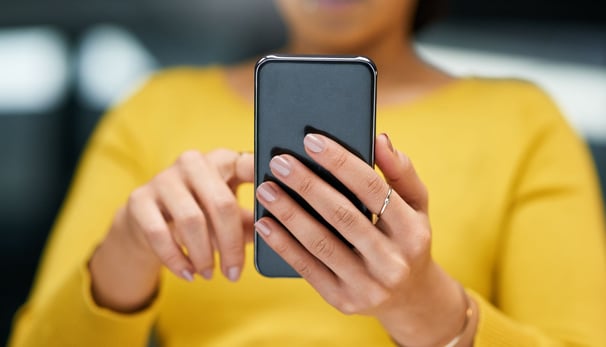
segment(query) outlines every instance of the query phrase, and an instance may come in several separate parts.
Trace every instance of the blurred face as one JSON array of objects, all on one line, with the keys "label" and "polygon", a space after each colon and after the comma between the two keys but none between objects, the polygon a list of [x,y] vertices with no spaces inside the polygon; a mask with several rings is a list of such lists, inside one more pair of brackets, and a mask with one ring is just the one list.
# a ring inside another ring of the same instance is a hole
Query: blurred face
[{"label": "blurred face", "polygon": [[310,51],[320,53],[354,53],[387,38],[399,37],[403,41],[409,34],[413,13],[416,7],[416,0],[276,0],[276,3],[289,30],[291,43],[297,50]]}]

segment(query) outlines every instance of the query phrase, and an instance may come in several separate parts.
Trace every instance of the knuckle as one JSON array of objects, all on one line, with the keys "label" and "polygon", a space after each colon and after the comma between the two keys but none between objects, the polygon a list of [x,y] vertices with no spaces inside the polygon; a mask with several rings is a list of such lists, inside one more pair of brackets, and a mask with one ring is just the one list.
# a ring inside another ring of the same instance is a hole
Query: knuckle
[{"label": "knuckle", "polygon": [[309,263],[303,259],[299,259],[294,262],[293,267],[302,277],[307,278],[311,277],[312,273],[311,267]]},{"label": "knuckle", "polygon": [[343,296],[338,294],[338,291],[329,291],[324,298],[326,302],[338,310],[341,311],[341,307],[344,299]]},{"label": "knuckle", "polygon": [[210,154],[214,155],[212,156],[221,157],[227,157],[234,153],[232,151],[225,148],[218,148],[209,153]]},{"label": "knuckle", "polygon": [[235,161],[239,156],[235,151],[224,148],[220,148],[212,151],[207,154],[204,159],[208,164],[217,168],[221,171],[226,169],[231,170],[235,165]]},{"label": "knuckle", "polygon": [[240,260],[239,259],[243,253],[243,247],[244,247],[243,243],[239,241],[234,239],[235,240],[229,240],[224,243],[221,248],[222,248],[223,255],[224,254],[232,259],[237,258],[236,260]]},{"label": "knuckle", "polygon": [[389,300],[390,296],[388,291],[382,288],[377,286],[377,287],[370,289],[366,297],[368,301],[368,308],[374,308],[382,306]]},{"label": "knuckle", "polygon": [[402,259],[401,264],[400,264],[392,269],[385,274],[384,283],[386,287],[391,288],[395,288],[402,284],[402,283],[406,281],[410,273],[410,269]]},{"label": "knuckle", "polygon": [[338,206],[334,211],[334,219],[337,224],[338,225],[342,228],[347,229],[351,227],[354,223],[356,219],[356,215],[350,210],[342,206]]},{"label": "knuckle", "polygon": [[289,247],[287,243],[285,242],[278,242],[272,245],[272,246],[275,251],[279,254],[288,254],[289,250]]},{"label": "knuckle", "polygon": [[375,234],[374,235],[367,237],[365,241],[369,248],[370,249],[377,250],[380,252],[385,252],[384,243],[382,239],[382,238]]},{"label": "knuckle", "polygon": [[430,232],[426,231],[416,232],[413,236],[414,241],[410,243],[407,254],[408,254],[408,259],[412,262],[421,257],[428,254],[430,250],[431,244],[431,236]]},{"label": "knuckle", "polygon": [[420,242],[426,249],[429,248],[432,242],[432,238],[431,233],[429,230],[424,228],[423,231],[420,236]]},{"label": "knuckle", "polygon": [[156,245],[160,243],[163,239],[166,231],[162,228],[158,226],[150,224],[143,224],[141,227],[143,233],[144,233],[151,244]]},{"label": "knuckle", "polygon": [[131,205],[136,204],[147,197],[148,195],[148,188],[145,186],[141,186],[143,187],[139,187],[132,191],[128,198],[128,205]]},{"label": "knuckle", "polygon": [[204,225],[206,222],[203,212],[198,210],[199,211],[193,211],[185,212],[178,216],[177,220],[175,222],[181,226],[186,233],[193,233],[198,232],[200,227]]},{"label": "knuckle", "polygon": [[152,179],[151,184],[155,186],[155,187],[166,184],[166,183],[171,181],[174,179],[175,175],[174,176],[174,171],[170,168],[168,169],[163,171],[159,173]]},{"label": "knuckle", "polygon": [[181,166],[185,166],[189,165],[189,163],[196,161],[201,160],[203,156],[199,151],[195,150],[187,150],[183,152],[182,152],[177,159],[176,163]]},{"label": "knuckle", "polygon": [[332,257],[334,253],[335,249],[335,245],[328,237],[324,236],[320,238],[312,241],[311,248],[312,252],[321,258],[328,259]]},{"label": "knuckle", "polygon": [[352,315],[357,313],[358,311],[356,306],[354,303],[347,299],[341,299],[337,301],[336,305],[334,305],[340,312],[346,315]]},{"label": "knuckle", "polygon": [[289,207],[284,209],[280,215],[280,220],[283,224],[288,225],[292,224],[295,221],[297,214],[295,207]]},{"label": "knuckle", "polygon": [[213,203],[216,208],[221,215],[227,215],[231,216],[237,214],[239,211],[239,207],[235,200],[232,196],[216,195],[213,199]]},{"label": "knuckle", "polygon": [[339,170],[345,167],[348,161],[349,155],[349,153],[343,150],[340,150],[335,153],[333,164],[335,169]]},{"label": "knuckle", "polygon": [[367,185],[369,192],[373,195],[375,195],[382,194],[385,186],[384,181],[377,175],[373,173],[367,180]]},{"label": "knuckle", "polygon": [[159,255],[162,260],[167,267],[174,269],[178,269],[183,257],[179,252],[174,251],[172,252],[166,252],[165,254],[161,254]]},{"label": "knuckle", "polygon": [[313,188],[313,181],[311,176],[305,176],[300,179],[298,186],[298,190],[301,196],[302,195],[308,195],[311,191]]}]

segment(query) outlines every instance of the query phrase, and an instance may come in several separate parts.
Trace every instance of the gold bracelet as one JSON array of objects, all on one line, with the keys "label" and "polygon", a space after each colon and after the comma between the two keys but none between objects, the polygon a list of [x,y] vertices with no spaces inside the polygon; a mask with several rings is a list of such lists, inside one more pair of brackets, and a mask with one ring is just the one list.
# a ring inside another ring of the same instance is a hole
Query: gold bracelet
[{"label": "gold bracelet", "polygon": [[462,328],[457,336],[456,336],[443,347],[455,347],[459,342],[464,335],[471,320],[473,313],[473,309],[471,304],[471,300],[461,285],[461,291],[465,299],[466,303],[465,317]]},{"label": "gold bracelet", "polygon": [[[460,286],[461,292],[464,298],[466,303],[465,318],[462,327],[457,336],[456,336],[443,347],[455,347],[460,341],[463,337],[467,329],[473,315],[473,310],[470,298],[469,297],[462,286]],[[400,344],[398,342],[393,339],[391,340],[399,347],[408,347]]]}]

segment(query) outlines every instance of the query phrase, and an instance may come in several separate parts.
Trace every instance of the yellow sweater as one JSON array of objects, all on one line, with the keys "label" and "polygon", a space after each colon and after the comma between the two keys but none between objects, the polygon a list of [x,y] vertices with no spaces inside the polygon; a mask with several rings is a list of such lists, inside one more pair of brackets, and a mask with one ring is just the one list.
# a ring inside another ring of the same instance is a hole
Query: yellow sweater
[{"label": "yellow sweater", "polygon": [[[476,346],[606,346],[606,247],[603,208],[593,167],[588,152],[548,98],[534,86],[521,81],[468,78],[455,82],[411,104],[379,108],[377,132],[388,132],[396,147],[410,155],[430,193],[430,214],[434,236],[433,257],[478,300],[480,310]],[[163,346],[391,346],[390,338],[373,318],[342,315],[322,300],[302,279],[267,279],[257,274],[253,266],[251,246],[247,248],[247,262],[240,282],[233,284],[217,275],[213,281],[186,282],[164,271],[158,298],[146,311],[126,316],[97,307],[91,298],[87,261],[107,230],[117,208],[123,204],[130,192],[173,163],[177,156],[186,149],[208,151],[222,146],[239,151],[253,151],[253,106],[227,87],[223,68],[215,67],[204,69],[179,69],[157,74],[143,89],[104,118],[90,142],[69,195],[47,247],[31,297],[17,315],[10,346],[144,346],[153,330]],[[238,193],[242,206],[253,207],[252,186],[245,187]]]}]

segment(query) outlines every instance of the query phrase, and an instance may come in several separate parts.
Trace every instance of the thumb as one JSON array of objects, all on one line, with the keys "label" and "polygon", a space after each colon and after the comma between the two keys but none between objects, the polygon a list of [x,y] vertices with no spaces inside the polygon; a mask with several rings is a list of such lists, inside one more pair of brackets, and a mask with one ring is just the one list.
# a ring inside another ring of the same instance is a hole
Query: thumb
[{"label": "thumb", "polygon": [[251,183],[254,179],[254,154],[247,152],[242,152],[235,162],[235,176],[238,181],[243,183],[244,182]]},{"label": "thumb", "polygon": [[376,138],[375,147],[375,154],[376,164],[382,172],[388,184],[414,209],[427,213],[428,207],[428,196],[427,189],[417,174],[409,157],[394,148],[387,134],[383,133]]}]

